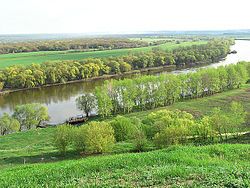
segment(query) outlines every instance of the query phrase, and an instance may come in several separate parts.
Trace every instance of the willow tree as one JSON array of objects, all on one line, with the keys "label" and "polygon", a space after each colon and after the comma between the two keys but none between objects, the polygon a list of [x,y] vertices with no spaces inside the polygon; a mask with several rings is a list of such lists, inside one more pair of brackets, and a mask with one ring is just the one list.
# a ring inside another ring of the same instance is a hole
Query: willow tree
[{"label": "willow tree", "polygon": [[87,94],[84,94],[76,99],[76,105],[79,110],[83,111],[86,115],[86,117],[89,117],[89,115],[96,107],[96,99],[94,95],[90,93],[85,93]]},{"label": "willow tree", "polygon": [[10,116],[8,115],[10,114],[4,113],[2,117],[0,117],[0,135],[4,135],[11,132],[15,132],[19,130],[20,128],[20,123],[15,119]]}]

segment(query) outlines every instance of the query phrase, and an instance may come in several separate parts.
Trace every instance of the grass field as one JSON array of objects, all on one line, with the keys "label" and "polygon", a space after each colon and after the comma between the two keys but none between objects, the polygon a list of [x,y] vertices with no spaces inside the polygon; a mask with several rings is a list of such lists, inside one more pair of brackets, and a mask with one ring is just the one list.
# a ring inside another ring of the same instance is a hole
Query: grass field
[{"label": "grass field", "polygon": [[[98,58],[116,56],[120,56],[125,55],[130,53],[145,52],[152,50],[152,48],[157,47],[155,46],[149,46],[151,47],[146,47],[127,49],[107,50],[101,51],[85,52],[63,51],[59,51],[37,52],[24,53],[10,54],[6,54],[0,55],[0,68],[9,67],[7,66],[16,65],[28,65],[34,63],[40,63],[48,61],[63,60],[81,60],[81,59],[93,57]],[[159,47],[166,50],[171,50],[175,48],[177,48],[181,46],[190,46],[195,44],[197,45],[207,43],[204,41],[201,41],[197,42],[184,42],[180,44],[177,44],[173,42],[171,43],[167,43],[159,45],[157,46]]]},{"label": "grass field", "polygon": [[[177,146],[166,149],[141,153],[125,153],[133,150],[133,145],[130,143],[119,143],[115,145],[113,152],[104,156],[96,156],[82,157],[73,152],[69,152],[65,157],[60,156],[52,144],[53,136],[55,128],[46,128],[11,134],[6,136],[0,137],[0,187],[76,187],[115,187],[119,185],[122,187],[139,187],[148,186],[167,187],[172,184],[178,187],[246,187],[250,186],[250,134],[242,136],[239,140],[232,139],[228,143],[247,143],[245,144],[224,144],[198,147],[192,146]],[[246,111],[248,112],[248,126],[250,122],[250,83],[239,89],[229,91],[208,97],[181,102],[175,104],[164,108],[185,110],[193,114],[198,118],[202,115],[209,114],[213,107],[220,107],[227,112],[229,104],[232,100],[242,102]],[[133,113],[125,115],[129,117],[137,117],[142,119],[149,113],[160,109],[153,110]],[[149,144],[148,150],[153,149]]]},{"label": "grass field", "polygon": [[234,145],[226,144],[214,145],[198,147],[192,146],[176,146],[161,150],[142,153],[123,154],[106,156],[89,157],[77,160],[66,160],[58,162],[38,164],[1,170],[0,175],[0,187],[92,187],[147,187],[151,186],[158,187],[250,187],[250,145],[244,145],[236,144]]}]

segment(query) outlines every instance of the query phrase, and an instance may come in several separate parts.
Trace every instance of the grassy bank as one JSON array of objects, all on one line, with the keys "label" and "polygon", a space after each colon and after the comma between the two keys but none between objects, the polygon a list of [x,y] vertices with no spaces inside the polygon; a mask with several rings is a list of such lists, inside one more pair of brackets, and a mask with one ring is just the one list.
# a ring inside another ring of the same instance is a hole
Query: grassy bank
[{"label": "grassy bank", "polygon": [[[47,128],[45,129],[37,129],[24,132],[16,133],[0,137],[0,187],[73,187],[114,187],[118,185],[122,187],[138,187],[149,186],[164,187],[168,186],[185,187],[246,187],[250,186],[250,166],[249,162],[250,158],[250,138],[249,134],[241,136],[238,140],[232,139],[225,144],[214,145],[198,147],[196,146],[174,146],[167,149],[153,151],[149,151],[156,148],[149,144],[146,149],[150,152],[140,153],[130,153],[134,148],[133,144],[129,143],[117,143],[111,153],[105,155],[91,156],[81,156],[73,152],[68,152],[65,156],[61,156],[52,144],[55,128]],[[162,109],[178,109],[188,111],[198,118],[202,115],[209,114],[214,107],[220,107],[226,111],[229,109],[229,104],[232,100],[242,102],[248,114],[247,124],[250,120],[250,84],[246,84],[241,88],[221,93],[208,97],[181,102],[179,102],[171,106],[147,111],[132,113],[125,116],[136,117],[143,119],[148,113]]]},{"label": "grassy bank", "polygon": [[98,58],[115,56],[119,56],[126,55],[130,53],[147,52],[151,50],[155,47],[159,47],[166,50],[171,50],[179,47],[190,46],[195,44],[197,45],[207,43],[204,41],[199,41],[197,42],[183,42],[180,44],[176,44],[175,42],[171,42],[155,46],[137,48],[127,49],[107,50],[101,51],[85,52],[63,51],[58,51],[38,52],[24,53],[10,54],[6,54],[0,55],[0,68],[9,67],[7,66],[16,65],[29,65],[33,63],[40,63],[48,61],[65,60],[80,60],[86,58]]},{"label": "grassy bank", "polygon": [[117,187],[118,184],[121,187],[147,187],[145,186],[170,187],[246,187],[250,186],[250,166],[249,162],[250,158],[250,145],[234,145],[224,144],[222,145],[216,145],[197,147],[191,146],[171,147],[166,149],[144,153],[130,154],[123,154],[108,156],[89,157],[78,160],[69,160],[53,163],[46,163],[13,168],[9,169],[1,170],[0,175],[0,186],[3,187],[94,187]]},{"label": "grassy bank", "polygon": [[[63,159],[63,158],[59,156],[56,150],[52,144],[54,128],[48,128],[44,129],[40,129],[17,133],[12,134],[0,137],[0,169],[20,165],[24,163],[34,163],[41,162],[41,160],[48,162],[53,161],[57,161]],[[208,97],[181,102],[175,103],[174,105],[156,109],[148,111],[145,111],[128,114],[125,116],[132,117],[136,117],[142,119],[148,114],[153,111],[156,111],[160,109],[172,109],[170,110],[178,109],[187,111],[191,113],[198,118],[203,115],[209,114],[214,107],[220,107],[226,112],[229,108],[229,104],[232,100],[237,101],[242,103],[245,109],[248,112],[247,119],[248,126],[250,123],[250,84],[246,84],[242,88],[228,91],[223,93],[221,93]],[[118,144],[115,149],[116,153],[129,151],[129,150],[134,147],[129,144],[123,143],[125,144]],[[70,158],[75,157],[75,153],[69,153],[65,158]],[[243,137],[245,143],[250,143],[249,134],[248,136],[248,140],[246,136]]]}]

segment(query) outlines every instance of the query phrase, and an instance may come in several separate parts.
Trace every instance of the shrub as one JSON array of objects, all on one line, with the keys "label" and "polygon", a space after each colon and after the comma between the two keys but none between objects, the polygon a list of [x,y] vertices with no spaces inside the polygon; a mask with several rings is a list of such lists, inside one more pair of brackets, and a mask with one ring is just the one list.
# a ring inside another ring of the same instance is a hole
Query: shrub
[{"label": "shrub", "polygon": [[72,131],[72,127],[68,125],[60,125],[62,126],[58,126],[56,129],[54,137],[54,143],[56,148],[63,154],[65,154],[70,143],[71,139]]},{"label": "shrub", "polygon": [[87,125],[85,127],[85,138],[86,152],[91,153],[102,153],[109,152],[112,148],[114,144],[115,140],[114,135],[114,131],[111,125],[105,122],[93,122],[95,121],[91,122]]},{"label": "shrub", "polygon": [[135,130],[134,131],[131,136],[132,142],[135,146],[135,150],[139,152],[144,150],[144,148],[147,142],[147,140],[145,132],[142,127],[141,125],[137,125]]},{"label": "shrub", "polygon": [[85,137],[86,135],[85,126],[80,126],[82,127],[77,127],[73,129],[71,138],[72,140],[72,142],[73,146],[76,151],[81,152],[85,151]]},{"label": "shrub", "polygon": [[131,134],[135,131],[136,127],[135,125],[136,123],[136,119],[130,119],[122,116],[118,116],[115,118],[110,123],[114,130],[114,133],[116,141],[118,142],[127,140],[131,138]]},{"label": "shrub", "polygon": [[176,127],[172,126],[173,127],[168,127],[163,130],[155,135],[153,139],[154,142],[157,147],[161,148],[166,146],[173,145],[185,142],[187,138],[186,137],[188,133],[189,132],[187,127],[183,126]]},{"label": "shrub", "polygon": [[143,121],[144,124],[146,124],[146,129],[147,137],[151,139],[158,133],[159,133],[165,130],[166,128],[171,127],[180,127],[178,126],[191,127],[194,123],[194,119],[192,115],[186,112],[178,110],[173,111],[165,110],[158,110],[160,111],[150,113]]},{"label": "shrub", "polygon": [[210,120],[208,116],[204,116],[201,120],[201,121],[196,123],[193,127],[192,131],[194,138],[195,142],[200,143],[210,143],[214,141],[215,133],[211,125]]}]

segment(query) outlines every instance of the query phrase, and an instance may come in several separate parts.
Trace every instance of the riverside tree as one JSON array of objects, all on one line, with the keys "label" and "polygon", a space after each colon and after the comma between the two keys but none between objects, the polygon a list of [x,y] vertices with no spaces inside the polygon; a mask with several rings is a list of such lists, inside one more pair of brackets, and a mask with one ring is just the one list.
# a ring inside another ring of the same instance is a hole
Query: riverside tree
[{"label": "riverside tree", "polygon": [[106,81],[104,85],[97,88],[95,94],[97,99],[98,109],[98,113],[103,117],[111,114],[124,113],[129,113],[138,110],[152,109],[159,107],[173,104],[177,101],[192,98],[196,98],[210,95],[227,90],[237,88],[248,81],[249,77],[246,71],[247,63],[240,63],[240,64],[217,68],[211,68],[204,70],[198,70],[197,72],[177,75],[169,74],[164,74],[156,76],[143,76],[132,79],[114,80]]},{"label": "riverside tree", "polygon": [[83,111],[86,115],[86,117],[89,117],[90,113],[95,109],[96,105],[96,99],[94,95],[90,93],[85,93],[87,94],[84,94],[76,99],[76,105],[79,110]]},{"label": "riverside tree", "polygon": [[5,134],[18,131],[20,128],[20,124],[17,120],[10,116],[8,115],[10,114],[4,113],[0,119],[0,135],[5,135]]},{"label": "riverside tree", "polygon": [[44,106],[38,103],[34,103],[32,104],[28,104],[16,106],[15,110],[14,111],[13,117],[19,121],[20,125],[20,130],[23,129],[28,129],[35,128],[39,126],[41,122],[49,119],[48,111],[47,107]]}]

